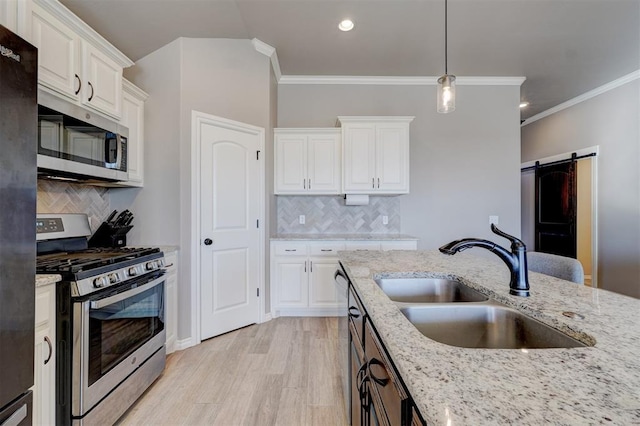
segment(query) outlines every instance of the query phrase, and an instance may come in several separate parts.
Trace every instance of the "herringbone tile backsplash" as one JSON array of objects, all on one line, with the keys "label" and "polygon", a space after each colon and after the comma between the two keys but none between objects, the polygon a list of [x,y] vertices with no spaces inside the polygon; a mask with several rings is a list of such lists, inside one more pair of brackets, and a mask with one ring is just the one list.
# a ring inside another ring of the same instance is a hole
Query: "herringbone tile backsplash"
[{"label": "herringbone tile backsplash", "polygon": [[[362,206],[345,206],[343,196],[277,196],[277,233],[311,233],[376,234],[399,233],[401,228],[400,206],[399,197],[370,197],[370,205]],[[305,225],[299,224],[299,215],[305,215]],[[387,225],[382,224],[384,215],[388,216],[389,221]]]},{"label": "herringbone tile backsplash", "polygon": [[90,217],[92,231],[95,231],[100,224],[109,214],[110,208],[107,188],[97,187],[50,180],[38,179],[37,192],[37,213],[85,213]]}]

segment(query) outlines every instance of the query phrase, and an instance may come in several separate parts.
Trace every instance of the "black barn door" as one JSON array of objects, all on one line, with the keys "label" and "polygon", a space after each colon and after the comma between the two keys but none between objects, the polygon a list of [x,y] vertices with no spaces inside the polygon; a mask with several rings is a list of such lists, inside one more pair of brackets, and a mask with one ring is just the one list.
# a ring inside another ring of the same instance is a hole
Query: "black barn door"
[{"label": "black barn door", "polygon": [[535,223],[536,251],[576,258],[577,254],[576,247],[576,201],[577,197],[576,168],[576,161],[550,166],[536,168],[536,210]]}]

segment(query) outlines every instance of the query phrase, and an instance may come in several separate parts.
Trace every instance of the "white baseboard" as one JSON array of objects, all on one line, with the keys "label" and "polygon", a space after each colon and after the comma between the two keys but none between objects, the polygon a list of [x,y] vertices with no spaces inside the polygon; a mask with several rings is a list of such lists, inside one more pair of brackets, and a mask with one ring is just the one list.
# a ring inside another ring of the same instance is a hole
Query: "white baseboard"
[{"label": "white baseboard", "polygon": [[177,351],[186,349],[190,347],[195,346],[194,340],[190,337],[190,338],[180,340],[176,340],[175,345],[174,347]]},{"label": "white baseboard", "polygon": [[284,316],[309,317],[331,317],[346,316],[346,308],[282,308],[275,311],[275,317]]},{"label": "white baseboard", "polygon": [[262,322],[264,323],[265,322],[271,321],[273,319],[272,314],[273,313],[266,313],[264,317]]}]

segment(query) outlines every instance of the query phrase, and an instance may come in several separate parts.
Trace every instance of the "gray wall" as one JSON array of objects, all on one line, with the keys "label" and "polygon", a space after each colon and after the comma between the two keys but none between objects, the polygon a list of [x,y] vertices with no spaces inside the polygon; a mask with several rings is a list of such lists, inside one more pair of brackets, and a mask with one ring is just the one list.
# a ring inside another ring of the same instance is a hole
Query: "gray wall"
[{"label": "gray wall", "polygon": [[640,83],[635,80],[591,99],[532,123],[522,128],[522,163],[595,145],[601,146],[598,158],[598,280],[599,287],[640,298]]},{"label": "gray wall", "polygon": [[191,298],[191,123],[191,115],[193,110],[266,128],[266,150],[271,148],[272,123],[276,120],[269,111],[273,96],[269,58],[256,51],[249,40],[205,39],[180,38],[143,58],[127,73],[128,79],[151,95],[145,105],[145,187],[141,189],[126,189],[114,191],[111,200],[113,208],[129,208],[139,217],[144,219],[144,223],[131,238],[131,243],[148,245],[163,244],[180,245],[178,340],[193,337],[191,319],[193,302]]},{"label": "gray wall", "polygon": [[436,113],[436,90],[433,86],[308,85],[281,85],[279,89],[278,110],[278,127],[334,127],[338,115],[412,115],[416,117],[411,124],[410,178],[411,194],[400,196],[402,232],[418,237],[420,249],[436,248],[453,239],[464,237],[490,238],[506,245],[506,241],[492,234],[489,228],[489,215],[499,215],[501,228],[510,234],[520,235],[520,165],[519,86],[457,86],[457,110],[453,113],[444,115]]}]

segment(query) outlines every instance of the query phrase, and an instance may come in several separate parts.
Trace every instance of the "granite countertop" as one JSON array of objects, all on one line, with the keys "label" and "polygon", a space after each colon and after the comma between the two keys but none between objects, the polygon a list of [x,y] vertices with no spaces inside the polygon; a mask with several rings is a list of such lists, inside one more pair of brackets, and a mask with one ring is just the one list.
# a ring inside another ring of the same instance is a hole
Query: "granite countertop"
[{"label": "granite countertop", "polygon": [[[392,359],[427,424],[446,425],[510,424],[529,425],[552,424],[640,424],[640,300],[614,293],[576,284],[533,272],[529,273],[531,296],[526,298],[509,295],[509,271],[502,261],[474,255],[473,251],[448,256],[435,251],[413,251],[381,252],[351,251],[338,253],[345,268]],[[378,276],[434,276],[455,278],[493,298],[593,346],[578,348],[510,350],[459,348],[436,342],[422,335],[399,311],[372,279]],[[562,312],[574,312],[573,318],[564,316]]]},{"label": "granite countertop", "polygon": [[63,278],[59,275],[55,274],[37,274],[35,277],[35,281],[36,287],[44,286],[48,285],[53,284],[61,280]]},{"label": "granite countertop", "polygon": [[365,241],[369,240],[374,241],[402,241],[404,240],[409,241],[418,240],[418,238],[404,234],[277,234],[269,238],[271,241],[286,240],[327,240],[346,241],[350,240],[359,241]]}]

